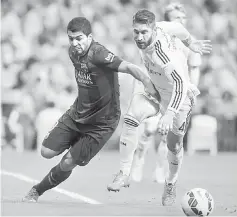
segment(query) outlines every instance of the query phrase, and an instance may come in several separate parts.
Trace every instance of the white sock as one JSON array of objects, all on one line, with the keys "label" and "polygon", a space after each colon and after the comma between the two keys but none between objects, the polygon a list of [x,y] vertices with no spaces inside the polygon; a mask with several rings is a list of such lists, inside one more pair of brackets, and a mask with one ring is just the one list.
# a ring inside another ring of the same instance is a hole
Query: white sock
[{"label": "white sock", "polygon": [[139,123],[136,119],[130,116],[126,115],[125,114],[124,121],[124,122],[121,135],[120,138],[120,170],[124,172],[122,173],[129,176],[130,175],[133,159],[134,153],[137,147],[137,139],[138,135],[137,135]]},{"label": "white sock", "polygon": [[180,168],[181,168],[183,157],[183,147],[182,147],[179,152],[175,154],[169,150],[168,151],[168,155],[167,157],[169,165],[169,170],[168,177],[166,179],[167,183],[175,183],[177,180]]}]

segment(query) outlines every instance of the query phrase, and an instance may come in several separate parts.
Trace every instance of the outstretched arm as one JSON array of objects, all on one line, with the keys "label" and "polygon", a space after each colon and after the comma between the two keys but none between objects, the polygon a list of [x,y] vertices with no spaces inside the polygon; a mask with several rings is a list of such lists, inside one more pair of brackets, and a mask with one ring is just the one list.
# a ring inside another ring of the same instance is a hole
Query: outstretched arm
[{"label": "outstretched arm", "polygon": [[212,48],[211,41],[209,40],[197,40],[193,38],[189,32],[181,23],[177,22],[168,22],[164,21],[162,22],[157,22],[157,26],[158,28],[160,27],[161,28],[170,35],[173,35],[180,39],[184,44],[186,46],[191,50],[202,55],[203,54],[208,54],[211,52]]}]

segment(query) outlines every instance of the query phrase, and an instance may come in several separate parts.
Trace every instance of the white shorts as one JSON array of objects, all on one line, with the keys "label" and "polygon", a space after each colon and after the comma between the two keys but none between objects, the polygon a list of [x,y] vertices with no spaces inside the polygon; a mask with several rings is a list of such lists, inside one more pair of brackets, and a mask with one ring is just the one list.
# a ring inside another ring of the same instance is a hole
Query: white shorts
[{"label": "white shorts", "polygon": [[[173,122],[173,127],[172,131],[174,134],[184,136],[187,130],[189,123],[192,110],[192,109],[194,105],[194,96],[187,95],[185,100],[182,106],[179,111],[175,116]],[[150,117],[145,120],[144,121],[146,125],[147,129],[148,132],[153,133],[157,132],[158,124],[160,119],[164,113],[164,110],[161,109],[157,114],[157,115]],[[165,107],[164,103],[163,106],[161,101],[160,105],[164,108]]]},{"label": "white shorts", "polygon": [[[196,97],[199,93],[189,91],[183,104],[178,113],[175,115],[173,123],[173,127],[172,132],[177,135],[185,135],[186,132],[188,127],[191,113],[194,106]],[[153,128],[150,130],[155,132],[155,126],[157,131],[157,129],[159,120],[164,113],[168,106],[170,99],[171,95],[169,94],[164,94],[160,93],[161,97],[161,101],[160,103],[155,99],[151,96],[145,92],[144,87],[141,82],[137,82],[136,81],[133,95],[135,94],[139,94],[144,95],[147,99],[159,104],[160,106],[160,111],[156,114],[158,115],[150,117],[145,120],[150,128]]]},{"label": "white shorts", "polygon": [[[194,106],[195,99],[193,98],[196,97],[189,94],[188,94],[182,106],[179,111],[175,116],[173,122],[173,127],[172,132],[177,135],[184,136],[187,130],[189,123],[192,110]],[[164,106],[165,108],[166,106],[167,105],[162,105],[162,101],[161,103],[162,108]],[[163,113],[162,109],[161,108],[162,115]]]}]

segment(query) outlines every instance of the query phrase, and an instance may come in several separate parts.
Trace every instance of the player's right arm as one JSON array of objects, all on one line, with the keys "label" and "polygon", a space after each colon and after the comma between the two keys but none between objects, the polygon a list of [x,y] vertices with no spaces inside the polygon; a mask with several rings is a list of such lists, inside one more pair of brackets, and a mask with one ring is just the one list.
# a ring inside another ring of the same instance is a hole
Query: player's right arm
[{"label": "player's right arm", "polygon": [[153,83],[151,81],[150,77],[139,67],[131,63],[126,61],[122,61],[118,69],[119,72],[131,74],[133,77],[142,82],[145,87],[145,90],[154,97],[158,100],[159,100],[159,96],[157,91],[154,87]]},{"label": "player's right arm", "polygon": [[130,74],[135,78],[143,83],[144,86],[146,91],[158,100],[159,99],[159,95],[152,83],[149,76],[139,67],[129,62],[123,60],[117,56],[115,55],[104,47],[101,46],[95,53],[94,57],[92,61],[95,64],[100,67],[104,68],[109,69],[113,72],[120,72]]}]

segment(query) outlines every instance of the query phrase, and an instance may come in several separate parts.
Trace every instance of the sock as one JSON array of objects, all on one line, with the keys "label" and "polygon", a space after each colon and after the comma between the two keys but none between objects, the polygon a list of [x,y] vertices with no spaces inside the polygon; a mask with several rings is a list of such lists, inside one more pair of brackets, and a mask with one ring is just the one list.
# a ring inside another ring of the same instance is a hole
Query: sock
[{"label": "sock", "polygon": [[166,139],[162,139],[157,149],[156,158],[157,159],[156,163],[156,167],[159,168],[163,168],[165,172],[166,170],[167,172],[168,166],[167,157],[168,149]]},{"label": "sock", "polygon": [[169,170],[168,177],[166,179],[167,183],[175,183],[177,180],[180,168],[181,168],[183,157],[183,147],[176,153],[174,153],[169,150],[168,151],[168,157],[167,155],[169,166]]},{"label": "sock", "polygon": [[41,195],[46,191],[57,186],[58,185],[62,182],[64,181],[71,175],[72,171],[62,171],[59,163],[57,166],[53,167],[50,171],[44,178],[40,183],[34,186],[33,186],[37,191],[39,194],[40,195]]},{"label": "sock", "polygon": [[131,168],[133,160],[134,153],[137,147],[137,134],[139,123],[136,119],[128,115],[125,115],[124,120],[124,122],[121,135],[120,138],[120,169],[123,173],[124,174],[129,176],[131,171]]}]

